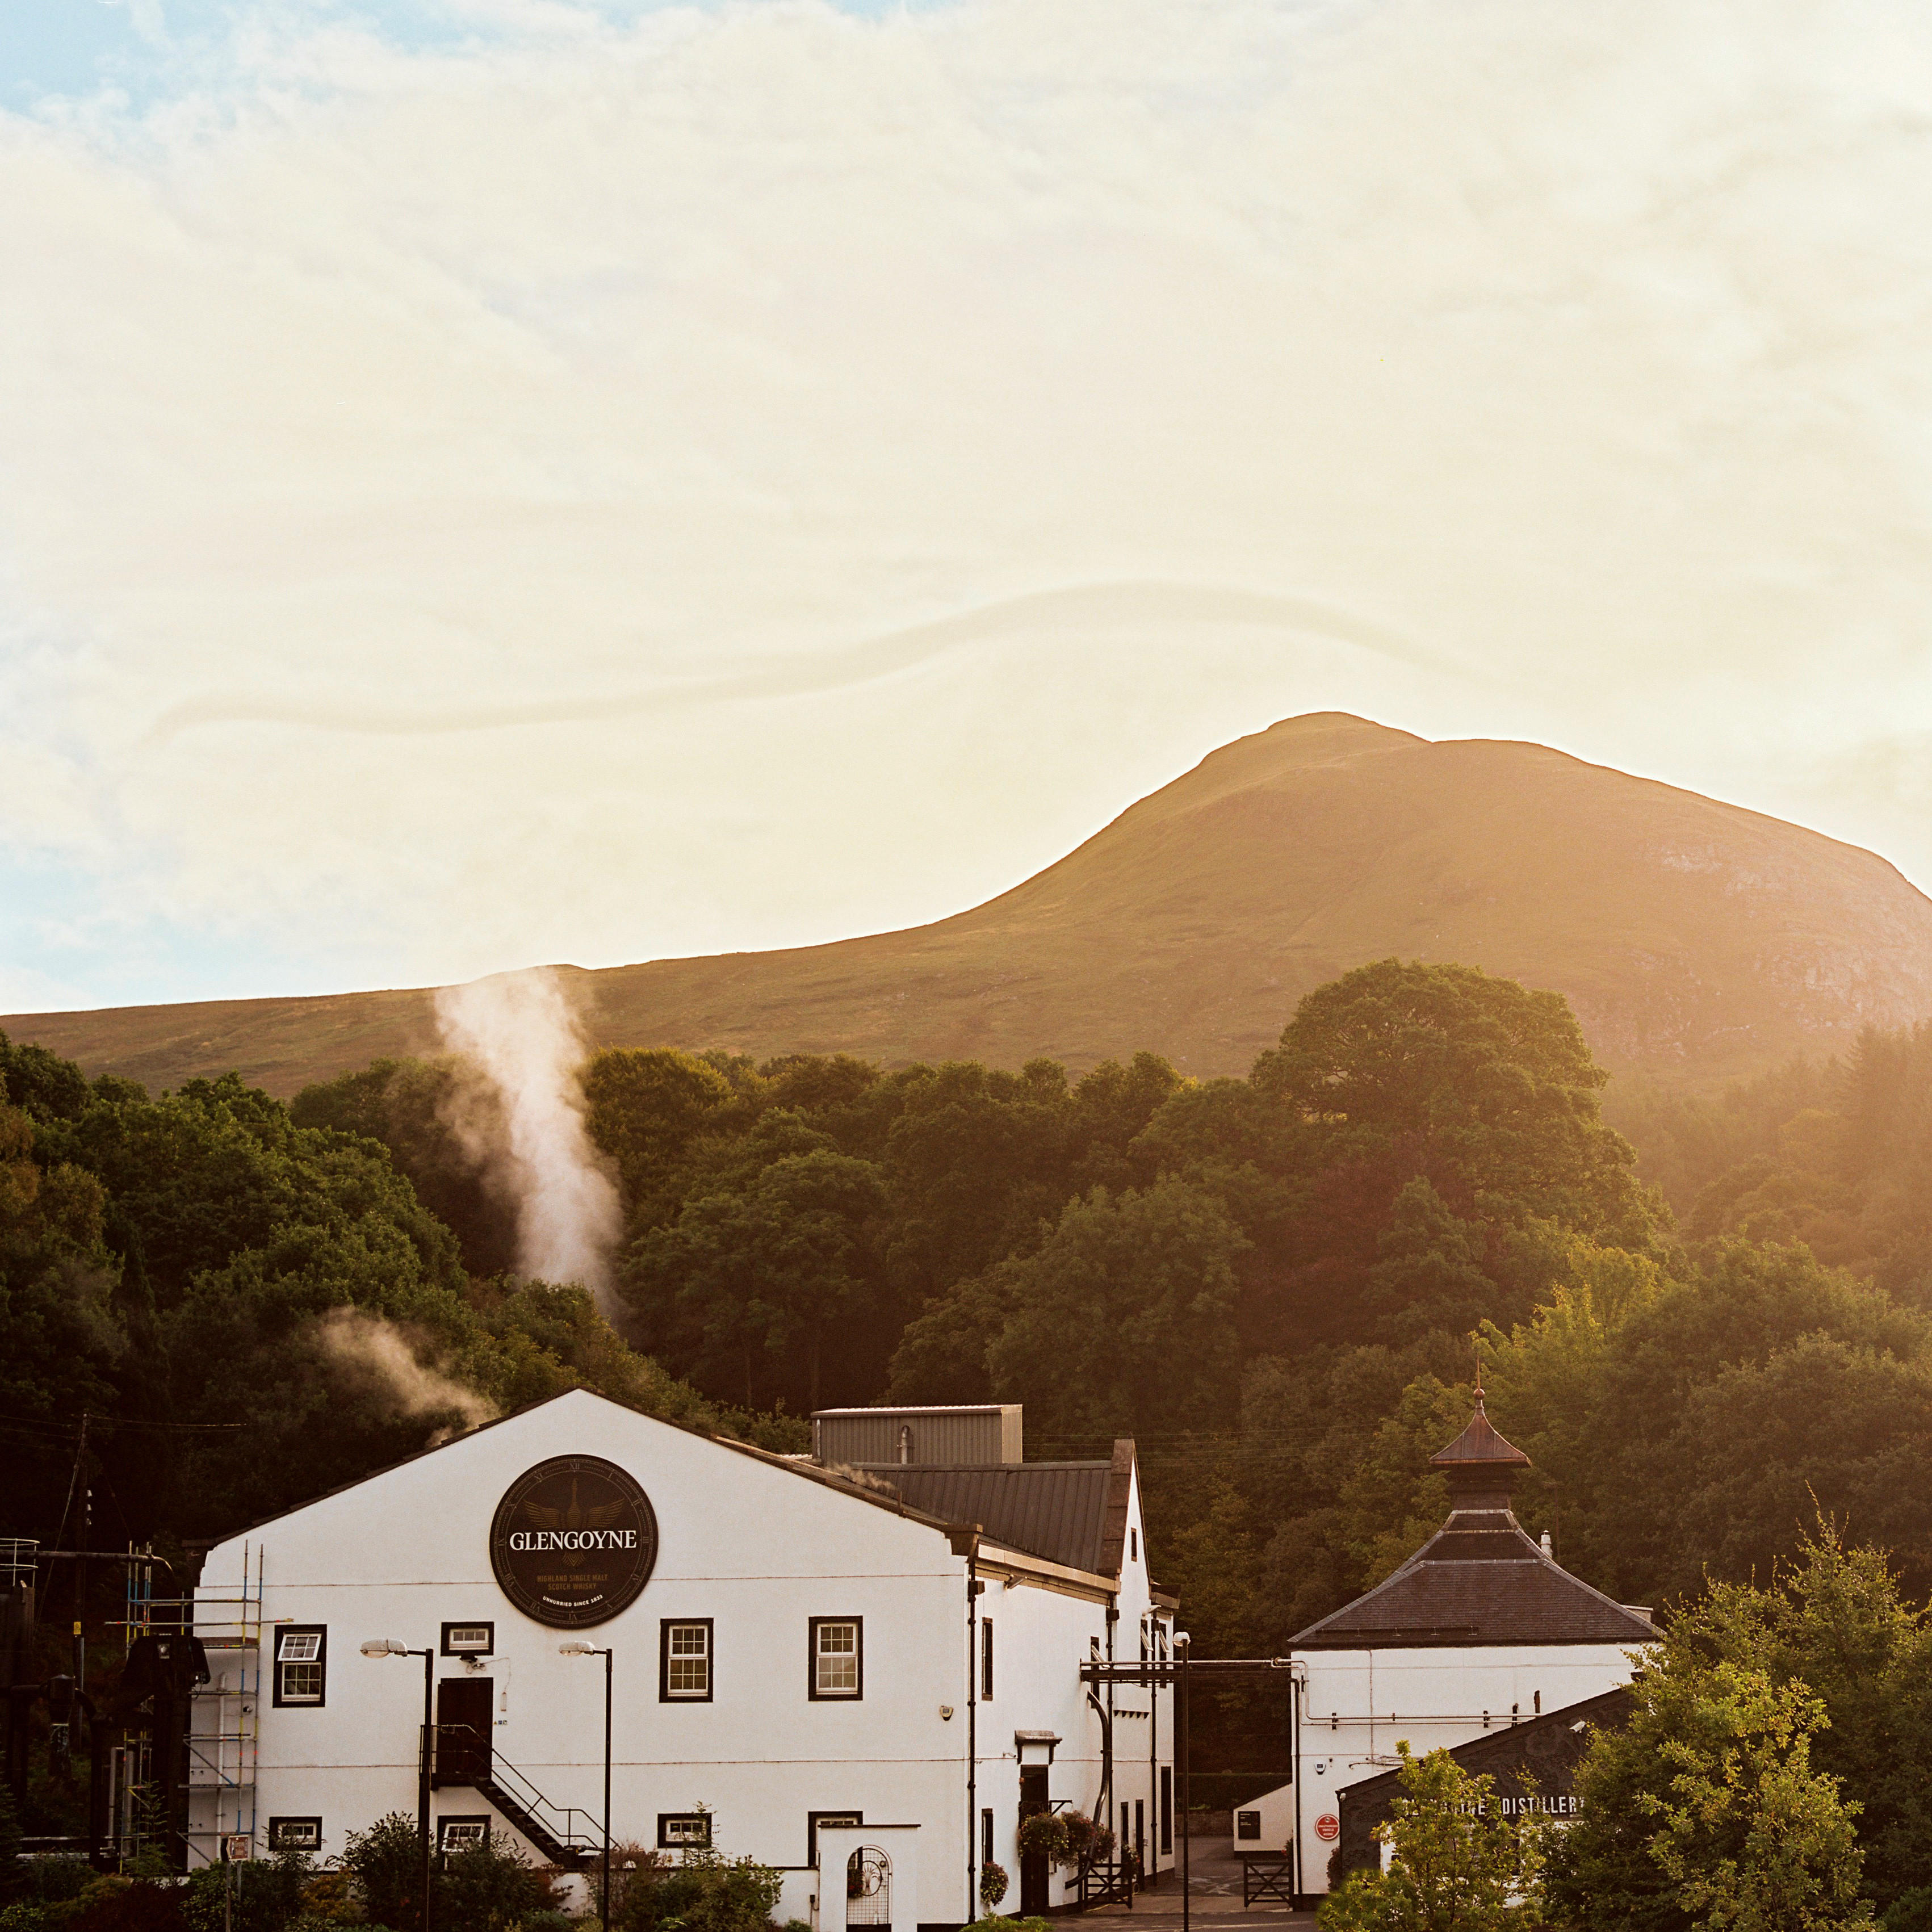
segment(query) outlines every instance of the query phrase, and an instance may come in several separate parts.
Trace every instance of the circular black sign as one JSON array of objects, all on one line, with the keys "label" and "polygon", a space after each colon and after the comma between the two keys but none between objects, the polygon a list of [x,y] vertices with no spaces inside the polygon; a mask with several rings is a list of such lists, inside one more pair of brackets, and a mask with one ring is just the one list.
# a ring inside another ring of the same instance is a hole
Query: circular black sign
[{"label": "circular black sign", "polygon": [[512,1484],[497,1506],[490,1532],[490,1558],[497,1582],[514,1606],[531,1618],[556,1628],[579,1628],[600,1624],[616,1616],[634,1601],[650,1578],[658,1551],[658,1530],[653,1510],[643,1489],[627,1472],[602,1458],[578,1454],[550,1460],[528,1470]]}]

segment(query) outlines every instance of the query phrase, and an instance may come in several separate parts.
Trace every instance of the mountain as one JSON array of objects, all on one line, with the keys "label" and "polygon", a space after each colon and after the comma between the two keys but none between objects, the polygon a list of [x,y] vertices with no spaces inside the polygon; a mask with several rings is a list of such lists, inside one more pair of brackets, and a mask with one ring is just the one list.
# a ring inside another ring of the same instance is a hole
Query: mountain
[{"label": "mountain", "polygon": [[[789,1051],[848,1052],[886,1061],[968,1057],[1009,1066],[1046,1054],[1078,1070],[1148,1047],[1196,1075],[1239,1074],[1277,1036],[1302,994],[1358,964],[1390,956],[1468,963],[1566,994],[1606,1066],[1703,1085],[1806,1054],[1842,1050],[1862,1024],[1899,1025],[1932,1014],[1932,903],[1876,855],[1795,826],[1526,742],[1426,740],[1340,713],[1291,718],[1226,747],[1126,812],[1065,859],[989,903],[928,926],[802,950],[668,961],[572,974],[598,1044],[719,1046],[764,1057]],[[282,1095],[382,1054],[434,1050],[429,992],[408,991],[8,1016],[0,1028],[104,1071],[160,1085],[233,1067]]]}]

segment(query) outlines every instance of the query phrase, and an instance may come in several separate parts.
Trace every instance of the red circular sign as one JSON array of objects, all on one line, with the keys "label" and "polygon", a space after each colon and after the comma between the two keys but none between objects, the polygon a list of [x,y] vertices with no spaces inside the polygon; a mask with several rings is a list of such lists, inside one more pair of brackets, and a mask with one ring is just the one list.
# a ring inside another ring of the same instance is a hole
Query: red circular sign
[{"label": "red circular sign", "polygon": [[1340,1829],[1340,1820],[1334,1814],[1324,1814],[1317,1818],[1314,1827],[1317,1837],[1324,1842],[1332,1842],[1339,1838]]}]

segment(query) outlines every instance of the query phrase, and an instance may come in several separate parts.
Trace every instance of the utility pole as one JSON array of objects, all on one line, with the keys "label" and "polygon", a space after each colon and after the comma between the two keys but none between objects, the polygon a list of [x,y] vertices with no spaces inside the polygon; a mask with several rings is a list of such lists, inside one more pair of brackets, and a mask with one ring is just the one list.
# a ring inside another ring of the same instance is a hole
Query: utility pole
[{"label": "utility pole", "polygon": [[87,1443],[90,1418],[85,1412],[81,1418],[76,1466],[76,1482],[80,1491],[81,1508],[76,1549],[76,1581],[72,1631],[72,1674],[77,1690],[85,1690],[86,1675],[85,1622],[91,1523],[91,1486],[86,1467]]}]

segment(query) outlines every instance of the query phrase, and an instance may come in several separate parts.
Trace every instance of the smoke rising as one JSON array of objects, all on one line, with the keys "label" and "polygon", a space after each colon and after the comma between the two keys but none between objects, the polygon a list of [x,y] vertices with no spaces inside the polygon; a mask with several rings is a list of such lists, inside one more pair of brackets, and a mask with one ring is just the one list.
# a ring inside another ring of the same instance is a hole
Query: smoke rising
[{"label": "smoke rising", "polygon": [[404,1414],[422,1414],[453,1409],[472,1427],[494,1419],[499,1412],[493,1403],[437,1370],[421,1364],[402,1331],[390,1322],[359,1309],[344,1306],[328,1311],[316,1323],[317,1340],[324,1354],[336,1364],[362,1373],[385,1387]]},{"label": "smoke rising", "polygon": [[611,1313],[609,1260],[622,1226],[616,1187],[586,1132],[577,1070],[585,1050],[576,1012],[555,971],[546,967],[441,989],[435,1000],[437,1024],[444,1042],[495,1088],[496,1106],[468,1109],[452,1124],[516,1204],[518,1270],[526,1276],[585,1285],[607,1314]]}]

